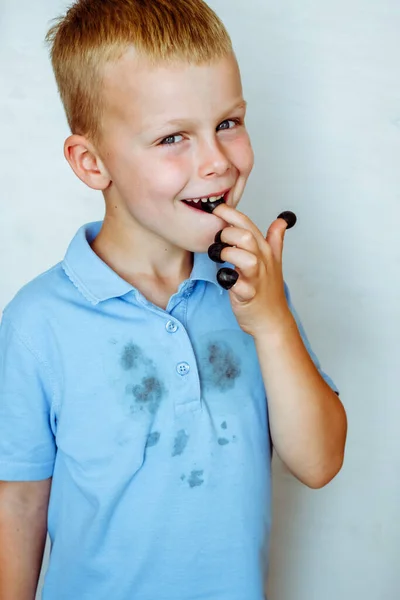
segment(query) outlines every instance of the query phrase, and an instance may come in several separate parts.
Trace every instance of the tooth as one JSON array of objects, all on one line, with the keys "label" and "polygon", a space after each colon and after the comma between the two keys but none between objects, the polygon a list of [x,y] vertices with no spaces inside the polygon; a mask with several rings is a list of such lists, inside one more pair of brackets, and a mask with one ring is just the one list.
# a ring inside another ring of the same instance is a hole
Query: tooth
[{"label": "tooth", "polygon": [[200,200],[204,203],[208,202],[208,198],[203,198]]},{"label": "tooth", "polygon": [[210,202],[213,202],[217,200],[218,199],[220,198],[217,196],[211,196],[209,199]]},{"label": "tooth", "polygon": [[200,200],[198,197],[197,199],[193,199],[194,204],[195,203],[198,203]]}]

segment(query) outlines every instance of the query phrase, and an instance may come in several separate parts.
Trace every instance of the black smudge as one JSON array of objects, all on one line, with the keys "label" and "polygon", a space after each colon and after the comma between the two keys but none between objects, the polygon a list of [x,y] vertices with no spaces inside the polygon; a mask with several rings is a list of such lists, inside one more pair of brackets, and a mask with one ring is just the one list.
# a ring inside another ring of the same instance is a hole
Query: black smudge
[{"label": "black smudge", "polygon": [[166,391],[161,379],[158,375],[158,371],[151,359],[147,358],[142,349],[136,344],[129,340],[124,346],[119,358],[121,368],[127,372],[130,380],[125,387],[126,393],[129,399],[129,409],[131,414],[135,414],[139,411],[143,412],[145,411],[153,415],[157,412],[162,399]]},{"label": "black smudge", "polygon": [[175,456],[181,455],[184,451],[186,447],[189,437],[184,430],[180,430],[177,434],[174,442],[174,446],[172,454],[173,458]]},{"label": "black smudge", "polygon": [[144,406],[148,409],[150,413],[155,414],[160,404],[163,392],[162,383],[155,377],[144,377],[140,385],[135,385],[131,388],[134,399],[137,404],[142,407]]},{"label": "black smudge", "polygon": [[127,371],[133,369],[137,367],[140,360],[143,358],[141,349],[136,345],[132,343],[128,343],[124,348],[122,353],[120,362],[123,369]]},{"label": "black smudge", "polygon": [[229,440],[228,440],[225,438],[219,438],[218,440],[218,444],[222,446],[229,444]]},{"label": "black smudge", "polygon": [[201,486],[204,482],[204,480],[200,478],[203,476],[204,471],[202,470],[193,470],[188,480],[188,482],[191,488]]},{"label": "black smudge", "polygon": [[160,436],[160,432],[153,432],[148,435],[146,444],[146,448],[149,448],[154,446],[159,442]]},{"label": "black smudge", "polygon": [[227,424],[225,420],[222,424],[221,422],[221,428],[226,430],[227,428]]},{"label": "black smudge", "polygon": [[240,376],[241,372],[239,358],[235,356],[231,348],[224,343],[218,342],[208,344],[208,354],[207,377],[210,381],[210,383],[222,391],[226,391],[233,388],[235,384],[235,380]]}]

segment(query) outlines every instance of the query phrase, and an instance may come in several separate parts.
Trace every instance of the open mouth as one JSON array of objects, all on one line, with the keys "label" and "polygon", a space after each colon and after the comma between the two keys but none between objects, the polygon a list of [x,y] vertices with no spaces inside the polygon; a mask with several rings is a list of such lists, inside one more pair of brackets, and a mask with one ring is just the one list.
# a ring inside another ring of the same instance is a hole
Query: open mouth
[{"label": "open mouth", "polygon": [[190,207],[210,214],[221,204],[225,202],[228,194],[228,191],[223,193],[207,197],[192,199],[183,200],[184,203]]}]

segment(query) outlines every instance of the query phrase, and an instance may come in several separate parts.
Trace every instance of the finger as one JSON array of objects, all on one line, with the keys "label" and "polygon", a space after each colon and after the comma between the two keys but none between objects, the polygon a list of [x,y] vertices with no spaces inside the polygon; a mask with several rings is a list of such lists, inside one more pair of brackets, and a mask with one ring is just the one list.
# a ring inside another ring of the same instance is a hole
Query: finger
[{"label": "finger", "polygon": [[241,273],[237,282],[230,291],[231,296],[238,301],[242,303],[245,302],[249,302],[255,298],[256,294],[256,290],[252,282],[247,280],[242,277]]},{"label": "finger", "polygon": [[284,239],[287,228],[287,222],[280,217],[273,222],[269,228],[267,233],[266,240],[268,244],[272,251],[274,257],[278,262],[282,261],[283,250],[284,244]]},{"label": "finger", "polygon": [[234,226],[224,228],[219,236],[217,233],[217,235],[221,243],[227,244],[231,246],[235,246],[249,251],[257,254],[259,250],[259,246],[257,241],[252,231]]},{"label": "finger", "polygon": [[236,209],[230,207],[224,203],[218,206],[212,213],[222,219],[229,224],[235,227],[247,230],[252,232],[260,248],[265,244],[265,237],[254,223],[245,215]]},{"label": "finger", "polygon": [[254,254],[251,252],[235,247],[228,246],[221,251],[221,259],[223,262],[227,262],[233,265],[239,272],[240,277],[250,280],[259,276],[261,264],[263,264],[258,254]]},{"label": "finger", "polygon": [[240,302],[246,302],[252,300],[255,296],[256,292],[251,283],[239,278],[239,274],[235,271],[227,268],[223,268],[218,271],[217,275],[217,279],[221,286],[230,291],[231,294]]}]

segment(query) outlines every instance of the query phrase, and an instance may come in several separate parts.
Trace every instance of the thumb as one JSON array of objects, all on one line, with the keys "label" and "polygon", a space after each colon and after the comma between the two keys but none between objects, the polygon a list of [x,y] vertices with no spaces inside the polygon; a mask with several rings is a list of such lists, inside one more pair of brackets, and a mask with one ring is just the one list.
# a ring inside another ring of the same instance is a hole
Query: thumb
[{"label": "thumb", "polygon": [[271,248],[275,259],[281,262],[282,258],[285,234],[287,229],[292,228],[296,224],[297,218],[293,212],[289,211],[283,211],[271,225],[267,233],[266,241],[267,241]]},{"label": "thumb", "polygon": [[284,239],[287,227],[287,223],[282,219],[276,219],[269,228],[267,233],[266,240],[270,247],[272,251],[274,257],[278,262],[282,262],[282,258],[284,243]]}]

